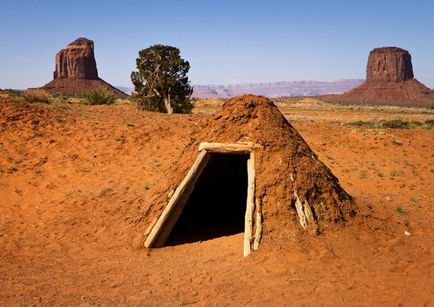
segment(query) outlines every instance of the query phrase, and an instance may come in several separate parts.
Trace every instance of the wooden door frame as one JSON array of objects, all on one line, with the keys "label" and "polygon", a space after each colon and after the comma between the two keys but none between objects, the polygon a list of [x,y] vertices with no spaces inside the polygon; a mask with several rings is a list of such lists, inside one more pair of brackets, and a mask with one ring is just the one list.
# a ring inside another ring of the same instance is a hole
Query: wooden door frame
[{"label": "wooden door frame", "polygon": [[[199,146],[199,154],[189,171],[181,183],[177,188],[155,223],[151,224],[149,234],[144,244],[146,248],[163,246],[182,212],[190,194],[193,190],[198,179],[210,159],[210,153],[239,154],[248,154],[247,167],[248,177],[244,232],[243,255],[248,256],[252,250],[252,242],[255,250],[258,248],[261,232],[261,228],[262,221],[260,212],[259,203],[255,201],[255,150],[263,147],[253,143],[241,143],[231,144],[202,142]],[[256,232],[253,236],[253,217],[255,210],[255,204],[256,203]]]}]

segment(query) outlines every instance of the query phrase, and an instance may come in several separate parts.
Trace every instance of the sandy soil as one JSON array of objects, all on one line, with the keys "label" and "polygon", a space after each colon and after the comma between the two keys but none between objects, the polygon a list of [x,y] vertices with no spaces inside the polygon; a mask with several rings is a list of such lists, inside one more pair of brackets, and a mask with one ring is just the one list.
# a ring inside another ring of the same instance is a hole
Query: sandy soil
[{"label": "sandy soil", "polygon": [[[113,106],[49,105],[30,105],[6,101],[0,101],[0,299],[1,305],[100,305],[117,304],[162,306],[177,305],[386,305],[430,305],[434,300],[434,230],[433,224],[434,174],[434,132],[429,130],[405,130],[352,128],[341,124],[348,121],[374,118],[401,119],[406,116],[422,120],[434,119],[433,112],[392,110],[386,113],[370,109],[324,106],[312,111],[312,103],[281,107],[301,135],[340,180],[344,188],[356,199],[360,212],[352,224],[336,232],[323,234],[316,237],[288,233],[279,240],[246,258],[242,258],[242,234],[189,244],[147,250],[143,249],[138,221],[129,219],[129,212],[138,208],[138,199],[149,196],[149,188],[161,179],[161,173],[177,159],[198,119],[206,115],[172,115],[139,112],[130,104],[118,104]],[[195,113],[209,113],[218,107],[207,105],[195,109]]]}]

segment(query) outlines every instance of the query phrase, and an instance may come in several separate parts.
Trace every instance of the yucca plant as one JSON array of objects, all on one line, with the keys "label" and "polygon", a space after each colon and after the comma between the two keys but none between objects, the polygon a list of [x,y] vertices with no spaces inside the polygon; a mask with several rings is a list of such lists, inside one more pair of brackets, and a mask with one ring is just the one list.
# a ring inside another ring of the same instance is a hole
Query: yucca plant
[{"label": "yucca plant", "polygon": [[86,104],[91,105],[110,105],[114,103],[116,98],[113,93],[105,89],[98,89],[84,95],[85,101]]}]

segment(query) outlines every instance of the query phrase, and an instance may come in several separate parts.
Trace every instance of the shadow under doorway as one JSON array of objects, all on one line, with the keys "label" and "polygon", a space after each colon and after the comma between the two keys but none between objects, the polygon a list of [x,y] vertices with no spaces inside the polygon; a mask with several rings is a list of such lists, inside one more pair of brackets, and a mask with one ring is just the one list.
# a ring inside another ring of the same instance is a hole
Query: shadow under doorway
[{"label": "shadow under doorway", "polygon": [[210,158],[202,173],[199,176],[194,188],[189,197],[181,214],[164,245],[174,245],[208,240],[219,237],[231,235],[244,232],[244,224],[246,208],[248,181],[247,161],[249,158],[249,154],[208,153]]}]

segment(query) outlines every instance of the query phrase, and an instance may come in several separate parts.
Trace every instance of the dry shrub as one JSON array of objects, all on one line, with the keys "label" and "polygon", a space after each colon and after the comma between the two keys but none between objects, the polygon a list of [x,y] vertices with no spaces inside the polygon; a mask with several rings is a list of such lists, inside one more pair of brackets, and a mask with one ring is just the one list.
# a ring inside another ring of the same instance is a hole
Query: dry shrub
[{"label": "dry shrub", "polygon": [[377,129],[382,129],[386,128],[395,129],[423,129],[432,130],[434,127],[434,120],[416,121],[410,121],[398,119],[394,119],[392,120],[382,120],[364,121],[360,121],[350,122],[346,124],[347,126],[360,128]]},{"label": "dry shrub", "polygon": [[40,89],[32,89],[24,91],[21,95],[27,102],[32,103],[49,103],[50,95],[49,93],[44,90]]}]

